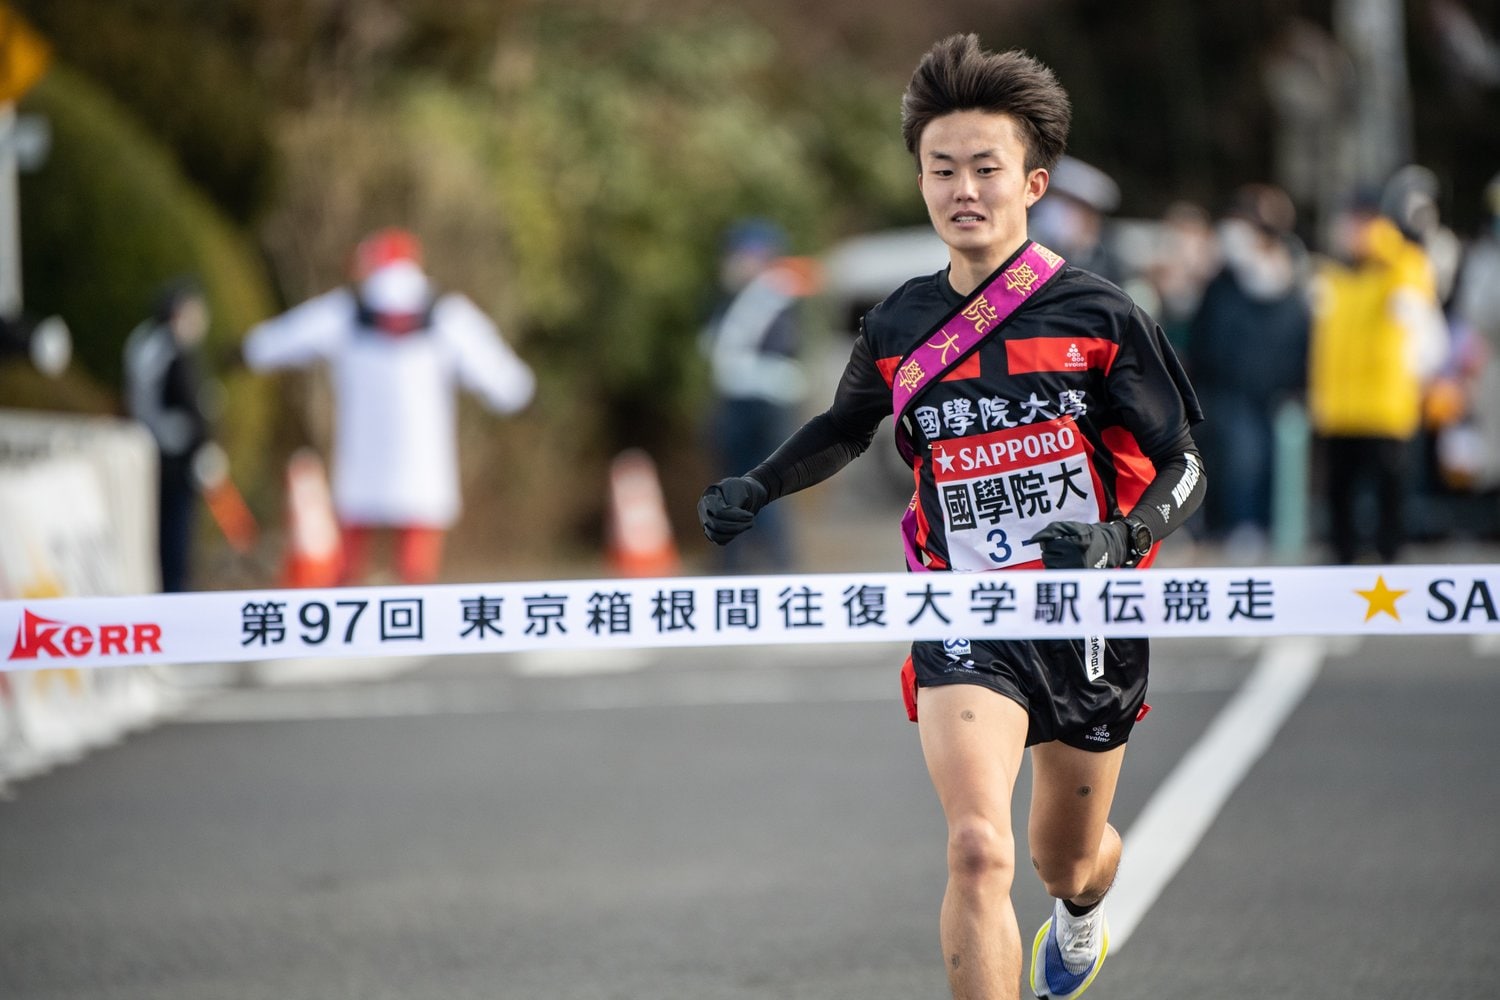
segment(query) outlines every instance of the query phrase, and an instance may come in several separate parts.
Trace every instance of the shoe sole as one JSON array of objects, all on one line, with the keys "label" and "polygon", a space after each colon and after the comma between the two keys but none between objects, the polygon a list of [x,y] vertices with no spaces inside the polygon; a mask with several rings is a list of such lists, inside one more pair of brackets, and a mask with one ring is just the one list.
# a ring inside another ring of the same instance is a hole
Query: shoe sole
[{"label": "shoe sole", "polygon": [[1097,976],[1108,954],[1109,942],[1108,924],[1106,919],[1101,928],[1102,939],[1100,954],[1086,978],[1072,993],[1055,996],[1040,989],[1037,981],[1039,970],[1043,968],[1041,952],[1053,921],[1049,918],[1040,928],[1034,940],[1031,959],[1030,987],[1038,1000],[1074,1000],[1085,992]]}]

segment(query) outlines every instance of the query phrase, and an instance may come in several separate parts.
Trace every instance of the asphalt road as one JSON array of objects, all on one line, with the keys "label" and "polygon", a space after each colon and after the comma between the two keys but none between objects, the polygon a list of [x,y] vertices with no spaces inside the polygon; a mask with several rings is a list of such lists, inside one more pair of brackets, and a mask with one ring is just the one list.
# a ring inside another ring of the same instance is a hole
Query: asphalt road
[{"label": "asphalt road", "polygon": [[[944,876],[942,820],[895,690],[895,650],[843,648],[656,654],[589,664],[478,658],[443,660],[386,680],[230,691],[201,700],[185,718],[20,786],[0,808],[0,998],[108,998],[658,1000],[941,998],[946,994],[935,929]],[[1090,999],[1493,996],[1500,992],[1500,780],[1500,661],[1460,640],[1370,641],[1329,653],[1315,681],[1091,990]],[[1125,832],[1239,689],[1264,651],[1259,647],[1158,642],[1150,718],[1135,731],[1114,819]],[[1049,910],[1035,879],[1023,872],[1014,895],[1026,939]]]}]

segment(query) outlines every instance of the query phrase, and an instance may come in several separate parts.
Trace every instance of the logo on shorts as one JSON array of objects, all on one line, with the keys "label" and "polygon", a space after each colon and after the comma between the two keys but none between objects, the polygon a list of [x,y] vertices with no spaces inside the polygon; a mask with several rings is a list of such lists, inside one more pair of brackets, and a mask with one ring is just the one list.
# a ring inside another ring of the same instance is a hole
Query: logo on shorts
[{"label": "logo on shorts", "polygon": [[974,665],[973,660],[968,658],[972,656],[972,645],[970,640],[963,638],[952,638],[943,640],[943,646],[945,654],[950,661],[960,666],[973,669]]},{"label": "logo on shorts", "polygon": [[1111,738],[1108,726],[1103,725],[1094,727],[1089,735],[1084,738],[1096,742],[1108,742]]}]

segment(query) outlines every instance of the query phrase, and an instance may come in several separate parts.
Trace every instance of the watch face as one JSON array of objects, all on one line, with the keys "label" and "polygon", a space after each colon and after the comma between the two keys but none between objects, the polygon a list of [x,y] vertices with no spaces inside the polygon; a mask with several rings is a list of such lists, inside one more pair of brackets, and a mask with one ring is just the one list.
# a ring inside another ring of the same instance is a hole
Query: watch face
[{"label": "watch face", "polygon": [[1149,550],[1153,540],[1151,531],[1148,526],[1142,523],[1137,523],[1131,527],[1131,544],[1136,553],[1143,555]]}]

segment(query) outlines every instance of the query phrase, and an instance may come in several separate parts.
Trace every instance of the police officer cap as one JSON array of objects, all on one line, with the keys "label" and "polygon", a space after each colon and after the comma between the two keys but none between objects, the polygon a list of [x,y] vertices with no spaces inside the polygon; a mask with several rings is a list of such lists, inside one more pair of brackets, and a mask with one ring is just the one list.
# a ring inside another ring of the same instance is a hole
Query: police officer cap
[{"label": "police officer cap", "polygon": [[1066,196],[1084,204],[1102,214],[1108,214],[1119,208],[1121,193],[1118,184],[1102,170],[1076,158],[1064,155],[1050,173],[1048,191]]}]

